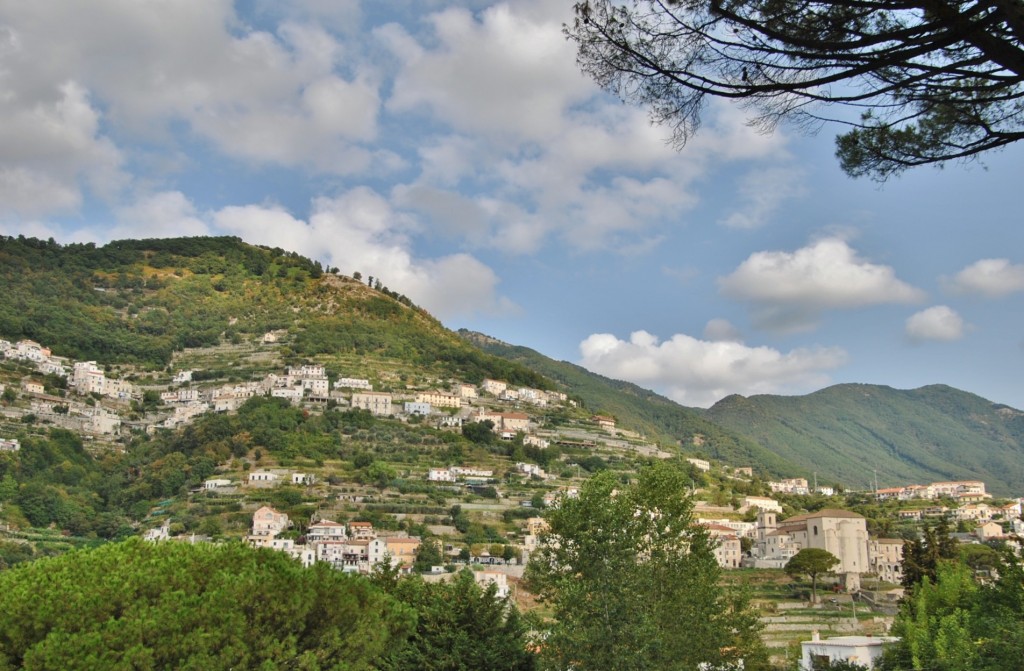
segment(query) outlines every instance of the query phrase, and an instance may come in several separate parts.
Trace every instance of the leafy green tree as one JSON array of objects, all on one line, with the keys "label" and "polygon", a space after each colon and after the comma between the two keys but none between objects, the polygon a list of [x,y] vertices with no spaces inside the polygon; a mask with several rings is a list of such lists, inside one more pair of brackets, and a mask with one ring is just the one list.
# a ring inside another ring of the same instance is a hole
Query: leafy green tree
[{"label": "leafy green tree", "polygon": [[817,602],[816,588],[818,576],[829,573],[840,561],[836,556],[826,550],[818,548],[803,548],[787,562],[784,568],[787,575],[796,578],[804,576],[810,577],[812,584],[812,604]]},{"label": "leafy green tree", "polygon": [[169,543],[155,544],[136,539],[33,562],[15,571],[0,573],[0,669],[244,669],[373,669],[379,656],[404,640],[415,624],[414,614],[365,580],[318,565],[307,569],[282,553],[248,548],[242,544],[208,545]]},{"label": "leafy green tree", "polygon": [[414,566],[415,570],[423,572],[430,570],[432,566],[438,566],[444,564],[444,559],[441,550],[440,543],[435,539],[426,539],[421,544],[417,553]]},{"label": "leafy green tree", "polygon": [[925,527],[921,538],[914,539],[905,544],[902,562],[902,585],[907,589],[919,584],[927,576],[934,583],[937,576],[937,568],[942,560],[953,560],[959,557],[958,543],[951,537],[948,521],[942,517],[936,525]]},{"label": "leafy green tree", "polygon": [[464,570],[448,583],[426,583],[419,576],[389,581],[391,594],[417,613],[416,629],[403,646],[394,648],[379,665],[383,671],[476,671],[480,669],[491,669],[499,671],[529,671],[535,667],[534,655],[528,651],[527,624],[509,600],[497,597],[494,584],[485,589],[477,585],[470,571]]},{"label": "leafy green tree", "polygon": [[576,20],[565,32],[577,44],[579,65],[602,86],[627,101],[647,106],[654,121],[670,127],[680,147],[697,129],[708,97],[741,100],[753,113],[752,123],[769,130],[784,118],[817,128],[833,107],[846,108],[861,114],[860,119],[844,120],[853,129],[838,138],[837,154],[844,170],[853,177],[867,175],[882,179],[913,166],[966,158],[1024,139],[1024,16],[1018,0],[916,0],[909,3],[898,0],[825,0],[811,4],[797,0],[631,0],[586,0],[575,3]]},{"label": "leafy green tree", "polygon": [[560,506],[545,513],[550,529],[541,548],[532,555],[526,574],[529,589],[552,608],[553,621],[543,633],[542,657],[554,668],[628,670],[693,669],[706,662],[712,668],[723,668],[743,658],[747,670],[767,668],[766,655],[758,634],[761,625],[742,594],[727,593],[720,584],[720,569],[713,555],[713,543],[703,528],[694,524],[686,471],[672,464],[656,463],[642,469],[635,480],[626,486],[611,472],[598,473],[581,487],[578,498],[564,498]]}]

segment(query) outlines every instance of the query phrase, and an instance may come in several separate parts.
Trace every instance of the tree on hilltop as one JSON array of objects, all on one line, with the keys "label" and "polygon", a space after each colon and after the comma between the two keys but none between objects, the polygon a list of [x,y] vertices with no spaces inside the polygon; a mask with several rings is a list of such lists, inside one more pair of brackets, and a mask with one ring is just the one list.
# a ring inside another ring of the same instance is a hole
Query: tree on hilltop
[{"label": "tree on hilltop", "polygon": [[859,111],[860,119],[841,121],[851,129],[837,138],[837,156],[847,174],[883,180],[910,167],[973,157],[1024,139],[1024,4],[1019,0],[645,0],[585,0],[575,5],[575,21],[564,30],[577,47],[579,65],[601,86],[626,101],[649,107],[652,120],[671,128],[675,145],[682,146],[700,126],[700,117],[709,97],[737,100],[753,112],[751,123],[767,131],[785,118],[816,130],[831,106]]}]

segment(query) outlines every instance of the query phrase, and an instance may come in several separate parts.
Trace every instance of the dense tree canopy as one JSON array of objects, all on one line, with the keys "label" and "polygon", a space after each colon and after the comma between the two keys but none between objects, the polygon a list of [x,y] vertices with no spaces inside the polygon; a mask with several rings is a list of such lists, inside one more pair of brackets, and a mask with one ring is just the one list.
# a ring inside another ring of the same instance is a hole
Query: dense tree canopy
[{"label": "dense tree canopy", "polygon": [[554,621],[543,637],[542,656],[553,669],[573,668],[641,671],[663,669],[693,669],[706,662],[713,669],[731,668],[741,657],[748,671],[763,668],[767,661],[758,635],[759,623],[742,596],[725,592],[719,585],[720,570],[713,554],[713,543],[703,528],[693,524],[687,470],[681,467],[659,463],[643,468],[635,482],[624,486],[617,476],[605,470],[584,483],[577,498],[565,498],[545,515],[550,527],[543,546],[531,556],[526,575],[532,590],[553,609]]},{"label": "dense tree canopy", "polygon": [[174,669],[370,669],[391,644],[402,642],[415,623],[415,613],[361,578],[346,575],[318,564],[308,570],[282,553],[251,549],[241,544],[218,545],[156,544],[134,540],[29,563],[0,574],[0,669],[60,669],[65,670]]},{"label": "dense tree canopy", "polygon": [[902,605],[890,632],[900,640],[886,652],[881,668],[887,671],[999,671],[1021,668],[1020,652],[1024,643],[1024,571],[1015,557],[1007,555],[995,581],[979,584],[969,566],[955,561],[942,562],[938,566],[935,579],[924,577]]},{"label": "dense tree canopy", "polygon": [[587,0],[576,3],[576,20],[566,33],[577,44],[579,64],[602,86],[628,101],[648,106],[654,121],[669,125],[679,146],[693,134],[709,96],[740,100],[753,112],[752,122],[767,130],[784,118],[817,126],[830,106],[850,107],[861,117],[840,119],[853,128],[838,138],[837,154],[846,173],[883,179],[909,167],[969,157],[1024,139],[1024,7],[1019,0],[634,0],[625,4],[608,0]]},{"label": "dense tree canopy", "polygon": [[475,671],[479,669],[498,671],[529,671],[534,668],[534,656],[528,649],[526,625],[513,604],[496,596],[496,588],[493,584],[485,589],[477,585],[471,572],[464,570],[450,582],[428,583],[418,576],[394,581],[380,580],[391,594],[415,610],[418,615],[416,629],[403,645],[394,645],[379,666],[386,671]]}]

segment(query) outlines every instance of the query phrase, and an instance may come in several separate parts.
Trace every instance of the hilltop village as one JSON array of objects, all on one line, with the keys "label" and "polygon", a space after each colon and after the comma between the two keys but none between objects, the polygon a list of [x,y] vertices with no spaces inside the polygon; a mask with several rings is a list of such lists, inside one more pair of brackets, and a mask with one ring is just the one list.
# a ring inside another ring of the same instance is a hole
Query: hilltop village
[{"label": "hilltop village", "polygon": [[[446,515],[395,515],[407,523],[398,529],[392,520],[379,529],[360,515],[361,506],[381,498],[382,490],[346,488],[328,473],[286,468],[259,458],[245,462],[241,473],[227,466],[197,486],[192,497],[227,497],[253,507],[244,537],[250,544],[286,552],[305,564],[327,562],[340,570],[366,573],[385,561],[404,573],[417,569],[437,573],[458,562],[521,568],[538,545],[545,526],[540,511],[576,494],[579,478],[614,451],[630,453],[637,458],[668,458],[672,453],[617,425],[613,416],[585,411],[564,392],[511,385],[502,380],[484,379],[478,385],[456,380],[438,387],[376,389],[370,378],[328,373],[326,366],[310,363],[289,366],[248,381],[208,380],[199,369],[173,369],[163,385],[112,377],[96,361],[74,361],[54,356],[46,346],[25,340],[14,343],[0,339],[0,350],[9,363],[32,371],[1,390],[8,402],[3,415],[9,420],[37,422],[76,431],[117,450],[118,440],[140,431],[148,434],[179,429],[210,413],[233,413],[254,397],[274,398],[307,412],[359,410],[377,418],[474,436],[478,443],[508,445],[513,458],[429,464],[402,474],[405,482],[419,478],[447,504],[464,498],[466,510]],[[852,510],[834,486],[809,484],[805,477],[762,481],[751,467],[719,464],[698,456],[685,457],[694,475],[710,478],[711,487],[694,487],[696,519],[717,542],[715,555],[722,568],[782,568],[802,548],[824,548],[841,560],[835,572],[843,589],[858,591],[864,574],[883,584],[899,585],[904,540],[892,531],[931,519],[946,518],[956,526],[961,542],[998,542],[1018,546],[1022,499],[994,501],[981,481],[938,482],[857,493],[857,500],[884,507],[887,519],[870,519]],[[308,520],[295,520],[267,503],[276,488],[300,490],[303,497],[322,501]],[[503,534],[492,529],[487,539],[465,537],[466,517],[475,507],[474,518],[485,520],[499,514],[517,531]],[[147,539],[166,539],[176,536],[170,514],[146,532]],[[549,413],[574,410],[575,421],[553,425]],[[0,451],[20,450],[16,434],[0,441]],[[284,334],[268,332],[260,345],[274,346]],[[424,531],[431,544],[429,565],[423,561]],[[382,470],[383,489],[397,474]],[[564,449],[557,461],[537,458]],[[813,502],[814,512],[793,514]],[[489,571],[491,581],[506,573]]]}]

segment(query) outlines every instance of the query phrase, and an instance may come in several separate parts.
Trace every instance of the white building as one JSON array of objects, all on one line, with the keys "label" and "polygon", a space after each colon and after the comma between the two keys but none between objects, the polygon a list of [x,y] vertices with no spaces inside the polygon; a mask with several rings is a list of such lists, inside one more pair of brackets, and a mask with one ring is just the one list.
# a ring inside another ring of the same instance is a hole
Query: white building
[{"label": "white building", "polygon": [[360,389],[368,391],[372,391],[372,386],[368,379],[351,378],[347,377],[343,377],[336,380],[334,384],[334,388],[341,388]]},{"label": "white building", "polygon": [[427,480],[435,482],[455,482],[456,478],[449,468],[432,468],[428,470]]},{"label": "white building", "polygon": [[885,646],[899,640],[895,637],[853,636],[844,636],[820,639],[817,632],[813,632],[811,641],[801,642],[801,658],[800,667],[802,671],[810,671],[838,661],[846,661],[873,669],[876,661],[882,654]]},{"label": "white building", "polygon": [[700,470],[705,472],[709,471],[711,466],[709,461],[704,459],[694,458],[687,458],[686,461]]},{"label": "white building", "polygon": [[218,479],[209,479],[204,481],[203,486],[204,490],[212,490],[222,488],[229,487],[233,484],[230,480],[217,478]]}]

